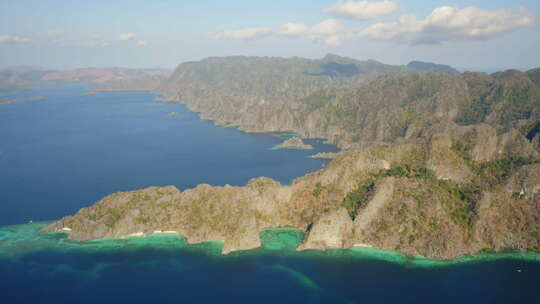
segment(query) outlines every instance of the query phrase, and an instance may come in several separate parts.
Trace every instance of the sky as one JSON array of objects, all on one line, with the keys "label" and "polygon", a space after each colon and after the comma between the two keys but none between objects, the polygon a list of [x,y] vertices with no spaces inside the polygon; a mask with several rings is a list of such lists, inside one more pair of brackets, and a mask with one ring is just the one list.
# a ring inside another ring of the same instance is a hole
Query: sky
[{"label": "sky", "polygon": [[365,60],[372,59],[391,64],[406,64],[413,59],[452,65],[458,69],[491,72],[511,68],[525,70],[540,66],[540,0],[274,0],[270,1],[250,0],[91,0],[0,0],[0,67],[24,65],[41,66],[55,69],[120,66],[138,68],[173,68],[182,62],[199,60],[207,57],[239,55],[320,58],[329,53]]}]

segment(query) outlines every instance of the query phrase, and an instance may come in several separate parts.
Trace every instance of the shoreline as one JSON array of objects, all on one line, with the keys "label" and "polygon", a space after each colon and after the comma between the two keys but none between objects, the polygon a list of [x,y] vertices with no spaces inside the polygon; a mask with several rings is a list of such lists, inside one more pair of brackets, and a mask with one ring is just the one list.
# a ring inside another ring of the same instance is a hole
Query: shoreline
[{"label": "shoreline", "polygon": [[132,92],[150,92],[154,93],[153,89],[147,89],[149,88],[143,89],[132,88],[130,89],[88,89],[84,91],[84,95],[88,95],[100,93],[113,93]]},{"label": "shoreline", "polygon": [[[128,248],[132,245],[149,247],[157,249],[164,248],[170,248],[191,250],[198,249],[217,258],[238,258],[255,254],[273,254],[284,255],[296,258],[311,258],[336,259],[340,258],[369,259],[395,263],[406,267],[423,268],[435,268],[489,262],[508,259],[540,263],[540,253],[531,251],[515,252],[482,253],[445,260],[430,259],[418,256],[411,256],[397,252],[378,249],[369,244],[355,244],[351,247],[344,249],[334,248],[323,250],[311,249],[299,251],[296,250],[301,239],[296,239],[297,243],[292,251],[290,239],[286,245],[287,240],[280,239],[280,233],[286,234],[291,232],[295,233],[295,228],[280,227],[264,229],[264,233],[274,234],[269,239],[265,238],[260,234],[261,246],[253,249],[236,251],[226,254],[220,254],[224,243],[220,241],[207,241],[191,244],[187,242],[185,237],[173,230],[157,230],[146,234],[141,232],[114,238],[103,238],[83,242],[73,241],[68,238],[69,230],[60,230],[46,233],[39,231],[51,221],[28,224],[23,224],[4,226],[0,226],[0,240],[5,242],[4,246],[10,250],[19,243],[26,244],[22,255],[41,250],[39,246],[43,246],[47,249],[54,250],[99,250]],[[51,239],[50,234],[61,234],[65,237]],[[3,247],[0,241],[0,256],[6,255]],[[275,247],[275,244],[269,244],[271,241],[281,243],[282,246]],[[37,247],[27,246],[30,242],[36,242]],[[15,234],[10,238],[9,233]]]}]

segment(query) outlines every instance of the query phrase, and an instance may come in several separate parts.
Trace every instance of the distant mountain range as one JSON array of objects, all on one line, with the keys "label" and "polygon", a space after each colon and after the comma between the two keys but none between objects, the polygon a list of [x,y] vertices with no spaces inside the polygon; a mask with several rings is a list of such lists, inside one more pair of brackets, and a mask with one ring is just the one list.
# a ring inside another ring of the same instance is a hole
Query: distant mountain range
[{"label": "distant mountain range", "polygon": [[408,68],[422,72],[441,71],[445,71],[450,72],[459,73],[459,71],[450,66],[428,62],[416,61],[411,61],[407,66]]},{"label": "distant mountain range", "polygon": [[112,68],[88,68],[68,70],[54,70],[38,67],[12,67],[8,68],[0,69],[0,92],[5,92],[23,89],[28,86],[40,84],[52,84],[68,82],[93,82],[102,84],[104,86],[114,82],[114,86],[120,86],[150,90],[156,88],[160,81],[167,79],[170,73],[170,70],[160,69],[133,69],[116,67]]},{"label": "distant mountain range", "polygon": [[[91,91],[146,90],[152,90],[157,88],[161,82],[166,80],[172,71],[164,69],[134,69],[118,67],[106,68],[86,68],[63,70],[56,70],[35,66],[18,66],[0,69],[0,92],[5,92],[23,89],[28,86],[39,84],[52,84],[66,82],[93,82],[102,84]],[[324,58],[311,62],[299,58],[291,59],[291,63],[296,61],[298,68],[304,68],[303,74],[310,76],[325,76],[333,78],[346,78],[371,76],[379,74],[413,71],[426,72],[439,70],[440,71],[459,72],[450,66],[426,62],[414,61],[405,66],[389,65],[373,60],[361,61],[332,54],[328,54]],[[281,60],[274,59],[278,65]],[[236,57],[240,58],[250,58],[248,57]]]}]

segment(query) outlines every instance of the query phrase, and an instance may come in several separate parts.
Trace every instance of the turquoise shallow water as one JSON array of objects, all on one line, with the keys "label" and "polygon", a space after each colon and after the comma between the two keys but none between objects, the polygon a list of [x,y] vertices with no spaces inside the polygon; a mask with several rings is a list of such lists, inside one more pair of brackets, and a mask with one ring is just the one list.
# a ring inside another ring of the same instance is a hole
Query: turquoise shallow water
[{"label": "turquoise shallow water", "polygon": [[[85,84],[38,88],[34,91],[4,96],[16,100],[15,105],[0,105],[0,228],[0,303],[364,303],[539,303],[540,260],[537,255],[529,253],[467,257],[451,261],[436,261],[366,248],[300,252],[294,251],[303,236],[300,231],[288,228],[277,228],[261,232],[262,248],[222,256],[219,241],[188,246],[180,235],[159,235],[140,238],[108,239],[82,243],[70,241],[65,233],[39,233],[44,223],[4,226],[38,220],[52,220],[71,213],[113,192],[136,189],[152,185],[175,185],[182,190],[200,183],[243,185],[252,177],[270,176],[284,183],[324,165],[326,161],[306,157],[317,152],[334,152],[336,148],[314,140],[305,142],[315,146],[315,150],[270,150],[284,140],[274,134],[247,134],[231,129],[213,126],[211,122],[203,121],[180,105],[154,102],[155,95],[147,93],[124,93],[84,95]],[[40,101],[30,98],[39,95],[46,97]]]},{"label": "turquoise shallow water", "polygon": [[298,252],[294,250],[304,236],[299,230],[288,228],[269,229],[261,233],[262,248],[225,255],[219,254],[223,243],[211,242],[188,246],[180,235],[159,235],[118,239],[105,239],[82,243],[68,240],[66,233],[42,233],[38,230],[47,223],[36,223],[0,227],[0,282],[4,288],[0,298],[8,301],[4,303],[28,303],[39,300],[62,302],[94,303],[105,296],[107,302],[133,302],[158,301],[168,303],[207,303],[224,300],[228,303],[490,303],[514,303],[518,301],[534,302],[539,299],[537,279],[540,272],[540,256],[535,254],[487,255],[449,261],[435,261],[367,248],[355,248],[347,250],[309,251]]}]

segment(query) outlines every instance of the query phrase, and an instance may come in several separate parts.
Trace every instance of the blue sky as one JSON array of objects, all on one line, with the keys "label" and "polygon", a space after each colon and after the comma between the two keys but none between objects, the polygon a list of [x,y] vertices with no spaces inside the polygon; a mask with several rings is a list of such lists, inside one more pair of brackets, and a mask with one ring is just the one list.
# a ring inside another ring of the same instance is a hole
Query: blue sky
[{"label": "blue sky", "polygon": [[173,68],[179,63],[211,56],[245,55],[319,58],[330,52],[359,59],[373,59],[392,64],[405,64],[412,60],[423,60],[449,64],[462,69],[489,71],[510,68],[526,69],[540,66],[540,18],[540,0],[447,1],[441,0],[277,0],[270,1],[212,0],[182,1],[160,0],[69,1],[65,0],[1,0],[0,5],[0,66],[36,65],[54,68],[69,68],[94,66],[159,67]]}]

